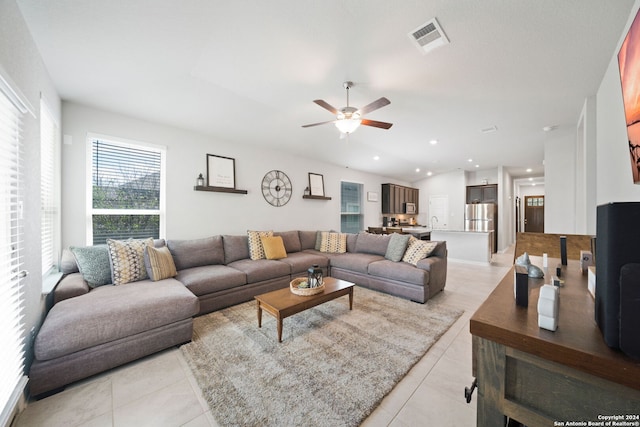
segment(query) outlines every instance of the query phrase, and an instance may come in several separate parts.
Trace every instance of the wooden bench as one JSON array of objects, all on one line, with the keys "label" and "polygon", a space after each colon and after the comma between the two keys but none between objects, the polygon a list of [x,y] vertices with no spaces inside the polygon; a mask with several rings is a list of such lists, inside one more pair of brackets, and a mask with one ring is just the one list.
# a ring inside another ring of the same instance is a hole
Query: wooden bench
[{"label": "wooden bench", "polygon": [[541,256],[546,252],[550,258],[560,258],[560,236],[566,236],[567,240],[567,258],[570,259],[580,260],[580,250],[588,251],[592,251],[591,244],[592,238],[596,236],[586,235],[556,234],[544,233],[518,232],[516,238],[516,244],[514,254],[514,260],[526,252],[530,255]]}]

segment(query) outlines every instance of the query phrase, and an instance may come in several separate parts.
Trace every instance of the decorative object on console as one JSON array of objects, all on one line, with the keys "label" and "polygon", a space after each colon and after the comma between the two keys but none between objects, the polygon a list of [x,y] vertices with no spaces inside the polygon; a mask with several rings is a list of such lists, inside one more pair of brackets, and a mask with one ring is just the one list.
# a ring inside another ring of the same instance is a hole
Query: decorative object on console
[{"label": "decorative object on console", "polygon": [[301,127],[310,127],[330,123],[334,123],[340,132],[347,135],[354,132],[361,124],[384,129],[388,129],[393,125],[390,123],[371,120],[361,118],[366,114],[390,104],[390,102],[387,98],[383,97],[371,103],[360,109],[349,106],[349,90],[354,85],[352,81],[347,81],[342,84],[347,93],[347,106],[339,110],[327,103],[326,101],[318,99],[313,101],[316,104],[336,115],[336,120],[322,122],[305,125]]},{"label": "decorative object on console", "polygon": [[559,288],[554,286],[545,284],[540,289],[538,304],[537,306],[538,310],[538,324],[540,328],[546,329],[552,331],[556,331],[558,324],[558,314],[559,292]]},{"label": "decorative object on console", "polygon": [[527,308],[528,306],[528,270],[526,266],[518,264],[514,265],[514,293],[516,305],[521,306]]},{"label": "decorative object on console", "polygon": [[307,186],[304,191],[304,196],[309,196],[310,194],[310,188]]},{"label": "decorative object on console", "polygon": [[204,186],[204,183],[205,181],[203,176],[202,173],[200,173],[197,178],[197,186]]},{"label": "decorative object on console", "polygon": [[218,187],[235,189],[235,159],[211,154],[207,154],[207,170],[208,186],[213,187]]},{"label": "decorative object on console", "polygon": [[515,260],[515,264],[522,266],[526,268],[528,273],[528,277],[535,278],[543,278],[544,274],[543,270],[536,266],[531,263],[528,253],[524,252],[522,255]]},{"label": "decorative object on console", "polygon": [[286,205],[290,199],[292,194],[292,185],[288,176],[283,172],[279,170],[274,170],[267,172],[263,178],[261,186],[263,196],[267,202],[273,206],[280,207]]}]

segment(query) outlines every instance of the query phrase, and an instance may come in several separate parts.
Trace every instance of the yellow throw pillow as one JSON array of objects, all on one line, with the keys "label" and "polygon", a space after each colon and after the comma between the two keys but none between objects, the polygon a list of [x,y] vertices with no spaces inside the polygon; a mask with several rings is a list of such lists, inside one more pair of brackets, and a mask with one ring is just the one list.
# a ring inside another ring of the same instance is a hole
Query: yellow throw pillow
[{"label": "yellow throw pillow", "polygon": [[347,235],[343,233],[327,232],[323,231],[321,234],[321,238],[320,251],[328,253],[345,253],[346,249]]},{"label": "yellow throw pillow", "polygon": [[252,260],[265,259],[265,255],[261,240],[261,237],[273,237],[273,231],[254,231],[248,230],[248,241],[250,257]]},{"label": "yellow throw pillow", "polygon": [[112,277],[114,285],[119,285],[137,281],[149,278],[144,263],[144,252],[146,246],[153,246],[153,238],[149,238],[144,240],[130,239],[123,241],[107,239],[107,243],[110,259]]},{"label": "yellow throw pillow", "polygon": [[410,238],[408,246],[402,259],[402,261],[415,265],[417,265],[418,261],[429,256],[437,246],[437,242],[419,240],[414,237]]},{"label": "yellow throw pillow", "polygon": [[144,256],[146,270],[149,277],[152,281],[156,281],[176,276],[177,272],[175,264],[170,250],[165,246],[158,248],[151,246],[146,246]]},{"label": "yellow throw pillow", "polygon": [[283,240],[281,236],[271,236],[273,237],[262,236],[261,241],[265,254],[266,259],[270,259],[270,260],[286,258],[287,256]]}]

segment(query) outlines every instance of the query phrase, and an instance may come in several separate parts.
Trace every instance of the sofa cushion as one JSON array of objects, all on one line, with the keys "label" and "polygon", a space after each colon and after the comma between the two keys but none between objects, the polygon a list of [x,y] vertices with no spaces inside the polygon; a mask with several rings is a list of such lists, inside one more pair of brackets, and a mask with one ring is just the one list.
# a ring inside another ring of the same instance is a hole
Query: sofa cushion
[{"label": "sofa cushion", "polygon": [[236,269],[223,265],[206,265],[182,270],[178,272],[176,279],[183,283],[191,292],[197,296],[204,295],[240,286],[246,284],[246,274]]},{"label": "sofa cushion", "polygon": [[315,249],[316,242],[318,233],[317,231],[298,231],[301,246],[301,250],[310,249]]},{"label": "sofa cushion", "polygon": [[205,238],[185,240],[168,240],[167,245],[173,257],[177,270],[181,270],[193,267],[208,265],[223,264],[225,255],[221,236],[214,236]]},{"label": "sofa cushion", "polygon": [[265,259],[266,257],[261,241],[261,237],[269,237],[273,236],[273,231],[259,231],[247,230],[249,250],[250,259],[254,260]]},{"label": "sofa cushion", "polygon": [[146,246],[144,254],[144,261],[148,276],[152,281],[156,281],[175,276],[177,273],[174,261],[170,251],[166,246],[159,248],[155,248],[151,246]]},{"label": "sofa cushion", "polygon": [[95,246],[79,247],[71,246],[70,250],[74,256],[80,272],[83,278],[91,288],[112,283],[111,271],[109,257],[109,252],[106,245],[97,245]]},{"label": "sofa cushion", "polygon": [[347,233],[347,252],[356,252],[356,249],[358,234],[354,233]]},{"label": "sofa cushion", "polygon": [[290,265],[280,260],[266,260],[268,259],[255,260],[245,259],[232,262],[228,266],[236,269],[245,273],[249,284],[290,275]]},{"label": "sofa cushion", "polygon": [[343,233],[328,232],[324,231],[320,233],[321,237],[320,252],[337,253],[342,253],[346,252],[347,246],[347,235]]},{"label": "sofa cushion", "polygon": [[418,262],[422,259],[427,257],[431,254],[438,244],[437,242],[431,241],[427,241],[419,240],[414,237],[410,237],[409,244],[405,253],[402,259],[405,262],[412,264],[416,266]]},{"label": "sofa cushion", "polygon": [[400,281],[418,285],[427,285],[429,281],[429,272],[423,269],[417,268],[410,264],[403,262],[396,262],[385,259],[386,260],[377,261],[370,263],[368,267],[368,274],[374,276],[392,280]]},{"label": "sofa cushion", "polygon": [[357,253],[347,253],[332,255],[330,259],[331,268],[340,268],[364,274],[368,274],[368,266],[371,262],[383,260],[383,256],[373,254]]},{"label": "sofa cushion", "polygon": [[287,257],[280,260],[280,261],[290,265],[290,275],[306,275],[307,269],[315,264],[326,271],[329,264],[329,258],[325,255],[304,252],[289,253]]},{"label": "sofa cushion", "polygon": [[288,253],[298,252],[302,250],[301,243],[298,231],[293,230],[295,231],[275,232],[272,234],[275,236],[281,236],[283,240],[286,251]]},{"label": "sofa cushion", "polygon": [[409,240],[412,236],[408,234],[403,234],[393,233],[390,238],[388,246],[384,257],[391,261],[397,262],[401,261],[406,250],[407,249]]},{"label": "sofa cushion", "polygon": [[224,255],[224,264],[230,264],[230,263],[238,260],[250,258],[248,243],[248,236],[244,235],[223,235]]},{"label": "sofa cushion", "polygon": [[355,248],[355,252],[360,253],[365,253],[374,254],[378,255],[385,256],[391,235],[380,235],[368,233],[359,233],[357,237]]},{"label": "sofa cushion", "polygon": [[61,255],[60,264],[60,271],[64,274],[70,274],[79,272],[79,268],[74,255],[69,248],[64,248]]},{"label": "sofa cushion", "polygon": [[107,244],[109,251],[112,280],[114,285],[120,285],[146,279],[148,276],[144,262],[144,251],[147,246],[153,246],[153,238],[146,239],[129,239],[125,241],[111,239],[107,239]]},{"label": "sofa cushion", "polygon": [[287,254],[283,240],[281,236],[273,236],[269,237],[263,236],[260,238],[265,254],[265,258],[270,260],[275,259],[279,259],[286,258]]},{"label": "sofa cushion", "polygon": [[34,349],[36,358],[41,361],[52,359],[92,347],[144,332],[192,317],[199,312],[198,298],[175,279],[166,279],[158,282],[141,281],[125,286],[101,286],[86,294],[59,302],[51,308],[35,340]]}]

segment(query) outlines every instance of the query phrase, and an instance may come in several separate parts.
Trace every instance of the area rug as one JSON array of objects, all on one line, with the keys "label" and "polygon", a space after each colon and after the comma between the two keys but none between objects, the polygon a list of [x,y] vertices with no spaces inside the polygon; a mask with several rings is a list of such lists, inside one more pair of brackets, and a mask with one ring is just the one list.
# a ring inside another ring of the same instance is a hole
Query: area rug
[{"label": "area rug", "polygon": [[346,296],[284,319],[283,342],[278,344],[275,318],[263,311],[262,329],[257,326],[256,303],[252,301],[195,318],[193,341],[181,347],[216,421],[223,426],[358,426],[392,389],[461,315],[463,311],[430,301],[423,305],[356,286],[353,310],[349,310]]}]

